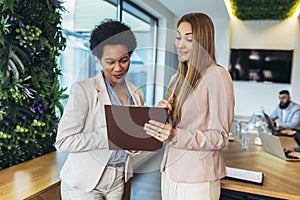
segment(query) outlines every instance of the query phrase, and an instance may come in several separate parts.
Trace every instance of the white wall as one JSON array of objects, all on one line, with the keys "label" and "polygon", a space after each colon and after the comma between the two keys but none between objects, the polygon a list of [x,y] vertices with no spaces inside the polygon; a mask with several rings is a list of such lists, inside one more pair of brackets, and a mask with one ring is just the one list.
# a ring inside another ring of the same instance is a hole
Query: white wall
[{"label": "white wall", "polygon": [[292,76],[292,86],[293,98],[296,102],[300,103],[300,65],[300,15],[297,21],[296,34],[295,42],[294,61],[294,70]]},{"label": "white wall", "polygon": [[215,30],[215,41],[216,53],[216,57],[217,63],[221,65],[225,68],[228,69],[229,61],[229,52],[228,54],[230,47],[230,20],[228,19],[212,19],[214,24]]},{"label": "white wall", "polygon": [[300,68],[299,61],[300,57],[299,52],[299,20],[293,19],[289,19],[282,21],[242,21],[235,19],[231,19],[231,48],[246,48],[269,49],[288,49],[286,50],[294,49],[294,60],[292,68],[292,79],[291,84],[278,84],[264,83],[246,82],[234,81],[234,87],[236,104],[235,109],[235,115],[251,115],[252,113],[260,111],[260,106],[264,106],[266,112],[269,113],[273,111],[278,102],[278,92],[283,89],[289,90],[293,100],[300,103],[300,84],[296,74],[299,76]]}]

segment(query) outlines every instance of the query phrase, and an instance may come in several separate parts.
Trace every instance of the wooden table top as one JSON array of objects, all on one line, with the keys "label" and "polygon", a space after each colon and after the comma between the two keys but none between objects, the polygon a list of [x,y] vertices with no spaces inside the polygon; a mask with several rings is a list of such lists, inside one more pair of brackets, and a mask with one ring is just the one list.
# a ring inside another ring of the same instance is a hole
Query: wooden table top
[{"label": "wooden table top", "polygon": [[[222,180],[221,183],[222,188],[232,190],[255,194],[288,199],[295,200],[300,199],[300,162],[290,162],[283,160],[268,153],[263,150],[262,146],[256,145],[253,143],[250,144],[248,151],[242,151],[240,142],[233,141],[228,143],[230,144],[223,150],[223,154],[225,159],[226,166],[231,167],[255,171],[263,172],[264,178],[263,185],[260,185],[233,180],[225,179]],[[292,137],[280,137],[283,147],[293,147],[296,145]]]},{"label": "wooden table top", "polygon": [[59,173],[62,166],[68,154],[62,153],[53,152],[39,157],[11,167],[1,170],[0,171],[0,200],[20,200],[30,196],[60,181],[59,177]]},{"label": "wooden table top", "polygon": [[[263,185],[258,185],[251,183],[242,182],[233,180],[223,179],[221,183],[222,188],[232,190],[255,194],[263,195],[294,200],[300,199],[300,162],[288,162],[265,152],[261,146],[250,143],[249,151],[242,151],[240,142],[229,142],[229,145],[223,150],[226,166],[254,171],[260,171],[264,173],[264,180]],[[61,168],[67,157],[66,153],[53,152],[6,169],[0,170],[0,194],[1,200],[18,200],[23,199],[59,182],[59,173]],[[281,138],[283,145],[287,147],[296,146],[292,138]]]}]

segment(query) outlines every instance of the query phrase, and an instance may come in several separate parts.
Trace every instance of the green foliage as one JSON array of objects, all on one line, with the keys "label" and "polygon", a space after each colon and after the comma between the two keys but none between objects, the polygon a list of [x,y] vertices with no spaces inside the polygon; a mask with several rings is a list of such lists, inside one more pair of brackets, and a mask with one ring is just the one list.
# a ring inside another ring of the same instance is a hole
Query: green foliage
[{"label": "green foliage", "polygon": [[61,23],[61,13],[64,9],[59,0],[0,0],[0,78],[1,82],[0,87],[0,169],[2,169],[55,150],[53,146],[56,135],[58,121],[63,110],[60,100],[67,98],[65,93],[66,88],[61,88],[58,81],[61,74],[57,63],[57,59],[61,52],[65,47],[66,41],[62,34]]},{"label": "green foliage", "polygon": [[231,4],[233,8],[234,15],[238,18],[242,20],[282,20],[290,16],[296,8],[296,5],[298,5],[299,0],[252,0],[248,1],[244,0],[231,0]]}]

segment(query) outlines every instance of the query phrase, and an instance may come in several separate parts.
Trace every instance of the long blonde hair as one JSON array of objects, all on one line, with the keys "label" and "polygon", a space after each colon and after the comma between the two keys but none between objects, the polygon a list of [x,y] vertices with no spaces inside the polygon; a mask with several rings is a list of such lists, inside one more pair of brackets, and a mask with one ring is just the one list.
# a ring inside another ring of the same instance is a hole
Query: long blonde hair
[{"label": "long blonde hair", "polygon": [[166,99],[174,98],[174,103],[172,116],[173,122],[177,123],[180,122],[181,116],[181,109],[183,104],[187,97],[201,80],[202,75],[208,67],[216,64],[215,52],[214,35],[214,26],[212,20],[206,14],[202,13],[191,13],[184,15],[178,22],[177,29],[181,23],[184,22],[190,23],[192,30],[192,35],[193,41],[191,54],[189,62],[180,62],[176,76],[171,83],[166,95]]}]

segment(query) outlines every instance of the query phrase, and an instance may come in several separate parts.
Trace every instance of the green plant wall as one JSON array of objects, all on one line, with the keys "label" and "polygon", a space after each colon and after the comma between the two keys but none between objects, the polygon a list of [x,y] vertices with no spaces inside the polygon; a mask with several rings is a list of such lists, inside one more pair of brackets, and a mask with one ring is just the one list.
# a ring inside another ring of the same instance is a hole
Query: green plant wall
[{"label": "green plant wall", "polygon": [[1,82],[0,89],[0,169],[2,169],[47,153],[55,150],[53,144],[55,140],[58,121],[63,108],[59,101],[67,97],[64,93],[65,89],[60,87],[58,80],[61,73],[59,69],[57,59],[61,52],[65,48],[66,41],[62,34],[61,21],[61,13],[64,9],[61,2],[57,0],[0,0],[0,78]]},{"label": "green plant wall", "polygon": [[231,4],[233,12],[234,15],[238,18],[242,20],[282,20],[290,16],[295,10],[299,2],[299,0],[231,0]]}]

